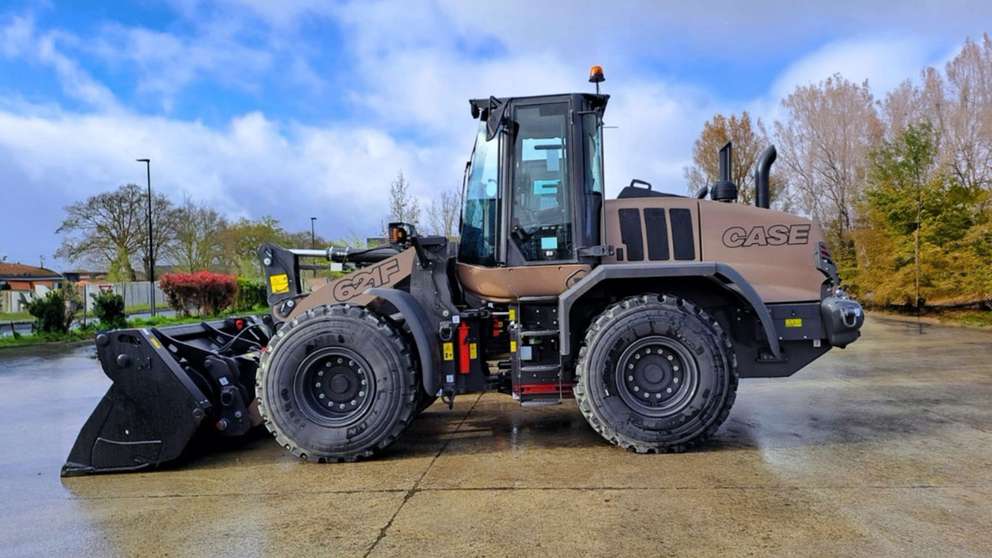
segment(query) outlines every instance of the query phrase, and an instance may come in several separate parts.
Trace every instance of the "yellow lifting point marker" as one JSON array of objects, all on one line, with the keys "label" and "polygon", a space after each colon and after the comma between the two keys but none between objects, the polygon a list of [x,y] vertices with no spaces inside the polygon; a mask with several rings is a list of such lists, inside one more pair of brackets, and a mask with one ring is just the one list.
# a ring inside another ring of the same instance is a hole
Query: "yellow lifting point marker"
[{"label": "yellow lifting point marker", "polygon": [[269,279],[270,283],[270,287],[273,294],[280,294],[289,292],[289,282],[287,274],[277,274],[271,276]]}]

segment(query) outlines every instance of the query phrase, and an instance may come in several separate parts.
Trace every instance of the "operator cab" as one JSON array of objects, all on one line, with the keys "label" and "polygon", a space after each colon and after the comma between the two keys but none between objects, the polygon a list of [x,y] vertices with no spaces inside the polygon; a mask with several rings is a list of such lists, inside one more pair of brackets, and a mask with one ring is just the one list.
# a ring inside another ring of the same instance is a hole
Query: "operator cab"
[{"label": "operator cab", "polygon": [[489,267],[509,267],[561,263],[579,263],[588,260],[587,249],[599,245],[603,202],[602,118],[609,96],[594,94],[564,94],[556,95],[470,101],[473,116],[481,121],[471,159],[466,165],[458,261],[465,264]]}]

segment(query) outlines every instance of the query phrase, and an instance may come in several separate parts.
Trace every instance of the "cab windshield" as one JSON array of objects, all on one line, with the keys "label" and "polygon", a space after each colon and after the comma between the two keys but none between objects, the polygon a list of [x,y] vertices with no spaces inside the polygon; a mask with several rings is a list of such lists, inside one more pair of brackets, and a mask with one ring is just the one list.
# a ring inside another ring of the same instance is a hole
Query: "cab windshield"
[{"label": "cab windshield", "polygon": [[480,126],[470,162],[466,169],[465,178],[459,248],[459,260],[471,264],[492,266],[496,264],[497,226],[499,199],[498,174],[498,135],[487,142],[486,126],[484,121]]}]

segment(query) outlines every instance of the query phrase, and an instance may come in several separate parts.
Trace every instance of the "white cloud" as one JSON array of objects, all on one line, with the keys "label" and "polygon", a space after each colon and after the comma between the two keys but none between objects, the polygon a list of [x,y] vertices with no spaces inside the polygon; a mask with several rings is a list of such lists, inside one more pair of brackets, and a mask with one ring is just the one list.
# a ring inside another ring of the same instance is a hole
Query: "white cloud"
[{"label": "white cloud", "polygon": [[[25,214],[42,197],[57,205],[145,177],[135,157],[152,157],[153,186],[179,200],[184,192],[235,217],[273,215],[290,228],[303,229],[314,214],[323,235],[373,234],[384,213],[389,183],[401,169],[425,203],[439,189],[457,185],[475,133],[466,99],[494,95],[506,96],[592,90],[585,73],[590,63],[603,63],[609,76],[604,91],[613,95],[607,115],[606,150],[607,194],[614,194],[632,177],[650,180],[658,190],[684,193],[683,171],[702,123],[716,112],[750,111],[770,122],[781,98],[798,84],[816,82],[838,71],[856,82],[868,77],[877,96],[933,60],[944,43],[925,33],[929,27],[957,33],[976,24],[964,20],[912,27],[920,20],[935,19],[929,6],[917,10],[880,4],[855,10],[844,2],[784,9],[774,3],[732,4],[716,9],[705,3],[670,4],[662,8],[652,2],[579,2],[568,5],[517,0],[489,4],[458,2],[351,2],[335,4],[314,0],[225,0],[221,3],[173,0],[185,19],[182,33],[105,24],[94,37],[78,37],[56,30],[39,30],[30,16],[0,18],[0,56],[50,67],[67,96],[81,101],[83,109],[68,110],[54,99],[43,107],[15,98],[0,98],[0,183],[11,190],[14,210]],[[311,93],[328,89],[320,69],[322,43],[306,41],[325,24],[343,41],[334,47],[344,60],[334,83],[346,90],[347,106],[333,107],[326,121],[301,123],[250,109],[212,127],[194,119],[137,114],[86,71],[83,62],[96,62],[133,79],[135,92],[159,101],[167,114],[175,99],[191,86],[237,88],[271,101],[285,80]],[[712,87],[685,83],[660,75],[654,64],[699,58],[745,64],[749,57],[794,59],[761,96],[747,103],[728,105]],[[60,212],[48,208],[42,227],[54,231]],[[912,35],[891,32],[900,25],[914,28]],[[16,230],[0,222],[0,238]],[[824,44],[810,53],[809,44]]]},{"label": "white cloud", "polygon": [[111,25],[104,28],[97,38],[86,49],[103,59],[136,74],[137,91],[160,97],[164,105],[171,106],[175,96],[197,80],[208,78],[225,85],[247,90],[255,89],[257,76],[271,69],[273,55],[267,51],[241,44],[222,30],[215,30],[207,34],[186,37],[140,28]]},{"label": "white cloud", "polygon": [[31,61],[51,67],[55,73],[65,94],[99,110],[112,111],[119,108],[116,98],[108,88],[94,79],[74,60],[60,51],[58,43],[63,39],[72,37],[60,32],[48,32],[40,34],[36,31],[33,18],[26,16],[11,16],[8,24],[0,29],[0,54],[7,58]]},{"label": "white cloud", "polygon": [[836,73],[840,73],[848,80],[859,83],[867,79],[876,97],[880,97],[906,79],[918,75],[922,68],[934,61],[934,46],[921,37],[871,37],[848,39],[830,43],[794,62],[775,82],[771,88],[772,96],[781,98],[791,93],[797,86],[817,83]]},{"label": "white cloud", "polygon": [[0,182],[15,185],[5,196],[6,203],[21,208],[30,207],[37,192],[43,191],[56,199],[71,201],[113,188],[126,181],[145,183],[141,166],[133,161],[139,157],[151,157],[153,187],[178,201],[187,193],[197,201],[207,202],[231,216],[275,215],[289,228],[303,228],[309,215],[318,215],[325,234],[367,233],[375,231],[382,215],[373,208],[386,208],[386,186],[400,169],[406,169],[411,179],[422,184],[428,179],[419,171],[437,165],[433,152],[401,144],[379,130],[357,127],[318,128],[297,124],[282,126],[255,112],[234,118],[225,129],[212,129],[198,123],[129,114],[97,115],[39,113],[35,115],[0,112],[0,161],[7,162],[0,171]]}]

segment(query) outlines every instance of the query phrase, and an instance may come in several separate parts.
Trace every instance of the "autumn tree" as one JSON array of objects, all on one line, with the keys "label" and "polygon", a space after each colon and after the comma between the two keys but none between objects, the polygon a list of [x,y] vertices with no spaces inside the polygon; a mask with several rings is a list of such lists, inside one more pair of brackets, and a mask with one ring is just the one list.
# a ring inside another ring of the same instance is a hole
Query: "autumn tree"
[{"label": "autumn tree", "polygon": [[[147,195],[143,189],[133,184],[127,184],[111,192],[101,193],[65,207],[66,216],[56,233],[64,235],[56,256],[72,262],[83,261],[106,267],[111,278],[121,280],[135,280],[134,262],[147,263]],[[155,193],[152,199],[153,247],[158,254],[174,237],[175,209],[165,196]]]},{"label": "autumn tree", "polygon": [[433,198],[427,212],[430,229],[430,233],[451,238],[457,236],[457,230],[460,207],[460,196],[457,189],[442,191],[437,197]]},{"label": "autumn tree", "polygon": [[[750,116],[746,110],[740,116],[736,115],[725,116],[719,113],[705,123],[699,138],[695,141],[693,149],[693,165],[683,169],[691,194],[715,182],[719,179],[719,151],[729,141],[733,143],[732,171],[732,180],[738,187],[740,202],[753,205],[754,199],[754,172],[757,159],[764,147],[768,143],[761,131],[760,119],[753,124]],[[778,197],[782,182],[773,176],[770,186],[770,197],[773,201]]]}]

